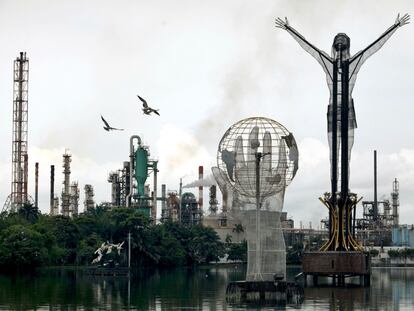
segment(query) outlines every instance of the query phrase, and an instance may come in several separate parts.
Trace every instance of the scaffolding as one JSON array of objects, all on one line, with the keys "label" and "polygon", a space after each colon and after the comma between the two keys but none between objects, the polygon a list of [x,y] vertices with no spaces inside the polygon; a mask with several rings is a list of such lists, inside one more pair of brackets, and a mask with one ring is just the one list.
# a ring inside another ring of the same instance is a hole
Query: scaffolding
[{"label": "scaffolding", "polygon": [[26,57],[26,52],[20,52],[20,56],[14,61],[13,88],[13,122],[12,145],[12,171],[11,192],[6,201],[3,207],[3,210],[8,210],[15,211],[25,203],[28,202],[28,193],[27,191],[28,181],[28,97],[29,60]]},{"label": "scaffolding", "polygon": [[200,223],[201,222],[202,212],[198,207],[198,202],[194,194],[189,192],[184,192],[186,193],[183,193],[181,198],[179,214],[178,216],[181,224],[186,225],[196,225]]},{"label": "scaffolding", "polygon": [[[162,208],[161,220],[162,222],[169,221],[174,221],[172,222],[180,221],[179,217],[180,213],[180,200],[179,195],[177,191],[171,190],[169,190],[165,201],[161,201],[163,206],[165,205],[166,206]],[[164,198],[164,193],[163,196]]]},{"label": "scaffolding", "polygon": [[108,177],[108,181],[111,185],[111,205],[114,206],[121,206],[121,181],[120,172],[119,170],[114,172],[110,172]]}]

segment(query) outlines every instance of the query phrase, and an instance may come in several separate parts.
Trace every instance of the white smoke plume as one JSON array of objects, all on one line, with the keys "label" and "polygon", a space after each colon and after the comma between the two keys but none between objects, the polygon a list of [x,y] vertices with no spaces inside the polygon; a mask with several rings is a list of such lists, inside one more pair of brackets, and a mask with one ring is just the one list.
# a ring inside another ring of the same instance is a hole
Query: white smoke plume
[{"label": "white smoke plume", "polygon": [[217,184],[212,174],[209,175],[203,179],[198,179],[190,183],[183,186],[183,188],[188,188],[201,187],[199,186],[205,187],[209,187]]}]

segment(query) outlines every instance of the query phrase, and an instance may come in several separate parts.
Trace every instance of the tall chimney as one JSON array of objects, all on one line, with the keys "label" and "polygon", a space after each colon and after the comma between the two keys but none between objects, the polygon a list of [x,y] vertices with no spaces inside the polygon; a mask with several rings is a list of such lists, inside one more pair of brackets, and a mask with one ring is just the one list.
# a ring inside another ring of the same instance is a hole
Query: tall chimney
[{"label": "tall chimney", "polygon": [[152,218],[154,222],[154,224],[156,224],[157,210],[157,175],[158,171],[157,166],[158,162],[154,160],[153,165],[153,178],[154,183],[153,188],[153,201],[151,213]]},{"label": "tall chimney", "polygon": [[396,177],[393,183],[393,191],[391,194],[392,199],[393,219],[393,224],[396,228],[399,224],[399,214],[398,210],[399,204],[399,183]]},{"label": "tall chimney", "polygon": [[54,165],[51,165],[50,170],[50,215],[54,215],[54,179],[55,169]]},{"label": "tall chimney", "polygon": [[[199,207],[200,211],[202,211],[203,205],[203,186],[199,186]],[[203,166],[199,166],[199,180],[202,180],[203,178]]]},{"label": "tall chimney", "polygon": [[161,204],[161,209],[162,213],[161,217],[162,221],[163,219],[164,221],[167,215],[166,206],[166,186],[167,185],[163,184],[161,186],[161,195],[162,199]]},{"label": "tall chimney", "polygon": [[23,181],[24,188],[24,192],[23,197],[24,195],[23,201],[24,199],[23,203],[27,203],[28,201],[28,154],[24,154],[24,183]]},{"label": "tall chimney", "polygon": [[378,215],[378,210],[377,191],[377,152],[378,151],[374,150],[374,202],[373,213],[373,217],[374,221],[377,221]]},{"label": "tall chimney", "polygon": [[39,164],[37,161],[35,164],[35,207],[38,207],[38,185],[39,169]]}]

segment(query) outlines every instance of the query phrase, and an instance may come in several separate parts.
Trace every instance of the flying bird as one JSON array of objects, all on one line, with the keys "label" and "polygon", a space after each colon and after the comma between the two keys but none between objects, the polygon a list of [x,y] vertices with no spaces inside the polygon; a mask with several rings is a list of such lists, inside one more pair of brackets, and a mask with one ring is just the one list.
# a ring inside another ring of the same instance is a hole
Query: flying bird
[{"label": "flying bird", "polygon": [[102,115],[101,114],[101,118],[105,125],[103,128],[107,131],[114,130],[118,130],[122,131],[125,129],[121,129],[115,128],[110,126],[106,120],[104,119]]},{"label": "flying bird", "polygon": [[140,100],[142,102],[143,106],[142,110],[144,114],[149,115],[153,112],[159,116],[160,114],[158,112],[159,109],[154,109],[148,106],[148,105],[145,99],[144,99],[138,95],[137,96]]}]

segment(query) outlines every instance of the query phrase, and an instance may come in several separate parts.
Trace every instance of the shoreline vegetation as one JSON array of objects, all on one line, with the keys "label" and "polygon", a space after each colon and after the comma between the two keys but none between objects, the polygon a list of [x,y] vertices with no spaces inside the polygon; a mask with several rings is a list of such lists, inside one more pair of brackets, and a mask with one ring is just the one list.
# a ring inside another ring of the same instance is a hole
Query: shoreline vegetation
[{"label": "shoreline vegetation", "polygon": [[216,232],[211,228],[200,225],[185,226],[175,222],[167,222],[154,225],[147,216],[135,209],[119,207],[113,208],[98,206],[73,218],[62,216],[51,216],[41,214],[37,208],[31,204],[25,204],[17,212],[0,214],[0,270],[5,271],[31,270],[38,267],[57,266],[90,266],[93,259],[98,256],[94,253],[104,242],[119,243],[125,241],[121,255],[115,252],[105,255],[104,261],[118,262],[120,266],[126,266],[128,249],[127,238],[131,232],[131,267],[169,267],[199,265],[217,262],[226,256],[230,260],[246,261],[247,247],[246,243],[221,242]]},{"label": "shoreline vegetation", "polygon": [[[214,229],[200,225],[185,226],[175,222],[166,222],[154,225],[147,216],[135,209],[121,207],[111,208],[98,205],[93,209],[71,218],[60,215],[52,216],[41,214],[37,208],[31,204],[25,204],[17,212],[0,214],[0,272],[11,272],[33,270],[40,267],[63,267],[67,266],[84,267],[92,267],[91,261],[98,255],[94,252],[105,242],[118,243],[125,242],[120,256],[116,251],[105,255],[102,262],[115,262],[124,267],[128,265],[127,255],[128,251],[127,236],[131,232],[131,267],[164,267],[197,266],[217,263],[222,264],[247,263],[247,242],[232,243],[231,236],[227,237],[225,243],[221,241]],[[387,254],[389,259],[380,258],[378,250],[371,250],[372,266],[412,266],[414,257],[414,249],[407,248],[400,250],[389,250]],[[299,242],[286,250],[286,261],[288,265],[300,265],[304,248]],[[244,228],[234,228],[242,232]]]}]

